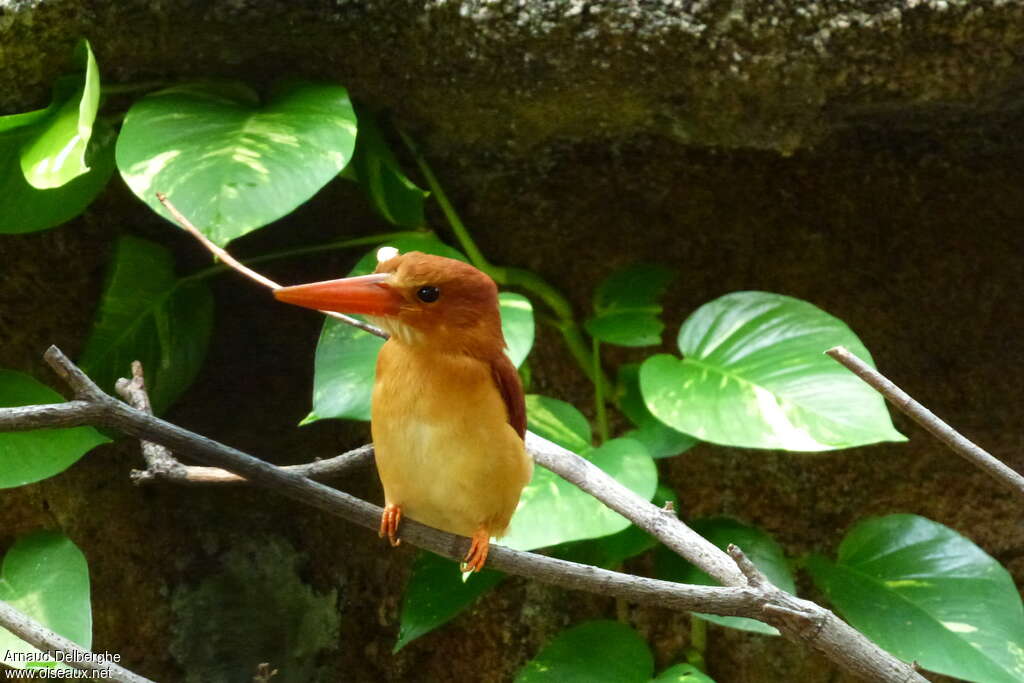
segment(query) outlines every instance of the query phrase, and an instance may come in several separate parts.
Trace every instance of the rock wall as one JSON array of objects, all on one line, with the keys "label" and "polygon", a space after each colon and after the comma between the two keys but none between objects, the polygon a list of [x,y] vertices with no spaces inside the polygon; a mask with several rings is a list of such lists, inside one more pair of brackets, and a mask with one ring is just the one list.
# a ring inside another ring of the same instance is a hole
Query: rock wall
[{"label": "rock wall", "polygon": [[[1022,324],[1024,169],[1019,107],[1024,4],[1017,2],[555,2],[353,2],[15,1],[0,3],[0,112],[43,104],[77,37],[89,36],[108,84],[226,74],[263,86],[276,76],[312,75],[344,83],[361,102],[387,110],[417,137],[485,253],[496,263],[529,266],[566,291],[583,315],[595,284],[614,267],[638,260],[666,263],[681,273],[666,301],[669,351],[679,324],[697,306],[729,290],[762,289],[806,298],[847,322],[869,346],[883,371],[1010,465],[1021,469]],[[282,668],[281,680],[413,681],[506,680],[559,628],[585,617],[624,615],[655,644],[659,667],[678,659],[689,629],[685,617],[510,580],[447,628],[391,655],[410,549],[387,550],[375,536],[299,505],[250,491],[130,486],[127,471],[139,463],[136,443],[101,448],[57,478],[0,494],[0,551],[21,533],[43,526],[62,528],[85,550],[92,574],[96,649],[120,651],[128,666],[158,680],[248,680],[264,652]],[[1017,501],[897,415],[909,443],[810,456],[702,446],[661,466],[663,476],[678,490],[683,516],[730,514],[766,528],[793,554],[833,551],[846,527],[866,514],[920,513],[965,533],[1024,580],[1024,540]],[[312,314],[272,307],[264,292],[227,275],[216,281],[217,321],[211,352],[200,379],[167,417],[185,426],[284,464],[332,454],[368,438],[362,425],[294,426],[306,411],[318,321]],[[27,370],[53,383],[39,356],[51,342],[79,352],[99,294],[110,243],[125,231],[172,246],[183,273],[206,264],[205,254],[143,207],[116,179],[84,217],[44,233],[0,238],[0,367]],[[710,671],[719,682],[838,681],[827,663],[793,643],[710,628]],[[279,225],[236,243],[240,254],[381,230],[381,224],[347,187],[331,187]],[[590,407],[589,387],[550,330],[542,329],[532,359],[535,390]],[[296,283],[345,273],[356,254],[336,253],[266,268],[275,279]],[[336,484],[373,501],[381,494],[368,471]],[[210,663],[228,648],[232,676],[218,676]],[[612,363],[641,357],[623,350],[608,354]],[[255,639],[277,626],[277,642]],[[271,597],[251,586],[279,586]],[[642,557],[627,569],[648,570]],[[277,619],[258,620],[272,606]]]}]

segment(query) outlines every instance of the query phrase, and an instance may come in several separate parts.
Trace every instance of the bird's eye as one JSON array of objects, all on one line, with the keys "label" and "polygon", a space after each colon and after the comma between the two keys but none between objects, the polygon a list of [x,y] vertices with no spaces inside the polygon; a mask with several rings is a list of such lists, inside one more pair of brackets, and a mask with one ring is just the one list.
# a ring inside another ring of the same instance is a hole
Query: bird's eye
[{"label": "bird's eye", "polygon": [[422,302],[431,303],[437,301],[440,295],[440,292],[438,288],[433,286],[425,286],[417,290],[417,296]]}]

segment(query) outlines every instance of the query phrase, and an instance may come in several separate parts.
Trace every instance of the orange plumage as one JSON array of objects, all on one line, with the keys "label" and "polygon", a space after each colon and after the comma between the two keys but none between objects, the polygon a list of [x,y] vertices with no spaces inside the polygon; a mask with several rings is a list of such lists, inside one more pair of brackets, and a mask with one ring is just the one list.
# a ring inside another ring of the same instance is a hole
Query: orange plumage
[{"label": "orange plumage", "polygon": [[533,466],[524,449],[525,403],[517,372],[505,353],[495,283],[482,272],[459,261],[412,251],[380,262],[374,275],[278,289],[274,295],[284,301],[323,310],[367,314],[391,335],[379,353],[372,405],[372,431],[378,471],[384,488],[386,506],[380,532],[397,545],[398,525],[403,515],[439,529],[471,537],[474,541],[465,561],[467,569],[478,570],[485,564],[490,537],[499,537],[505,532]]}]

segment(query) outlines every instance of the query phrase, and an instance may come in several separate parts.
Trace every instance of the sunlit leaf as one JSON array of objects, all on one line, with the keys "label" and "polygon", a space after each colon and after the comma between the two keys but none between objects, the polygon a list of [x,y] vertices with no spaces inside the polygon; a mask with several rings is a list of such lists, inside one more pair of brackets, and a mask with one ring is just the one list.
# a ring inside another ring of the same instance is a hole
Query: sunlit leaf
[{"label": "sunlit leaf", "polygon": [[99,105],[100,89],[99,71],[89,43],[83,39],[76,49],[75,59],[82,74],[63,78],[55,89],[54,99],[45,117],[32,126],[32,131],[22,143],[20,163],[25,179],[34,188],[42,190],[60,187],[90,170],[86,154]]},{"label": "sunlit leaf", "polygon": [[421,189],[405,175],[384,138],[375,118],[358,106],[359,128],[355,151],[349,175],[361,185],[377,211],[392,224],[418,229],[424,225],[424,200],[430,194]]},{"label": "sunlit leaf", "polygon": [[508,349],[508,353],[514,365],[518,368],[527,357],[532,347],[534,340],[534,321],[532,305],[526,297],[515,293],[503,292],[499,294],[499,306],[503,331]]},{"label": "sunlit leaf", "polygon": [[620,409],[637,428],[627,432],[623,435],[638,440],[646,446],[652,457],[659,458],[675,456],[687,451],[699,442],[695,437],[673,429],[653,416],[644,402],[639,385],[640,364],[626,364],[620,367],[618,379],[619,405]]},{"label": "sunlit leaf", "polygon": [[117,378],[130,376],[132,360],[142,361],[148,391],[154,411],[159,414],[171,404],[194,380],[203,362],[212,329],[213,311],[212,295],[204,282],[177,278],[174,273],[173,258],[167,249],[146,240],[125,236],[116,245],[100,305],[79,364],[101,387],[112,393]]},{"label": "sunlit leaf", "polygon": [[592,436],[591,427],[585,416],[571,404],[554,398],[535,394],[529,394],[525,397],[529,429],[541,436],[571,451],[581,453],[591,448]]},{"label": "sunlit leaf", "polygon": [[[519,505],[513,517],[507,534],[499,543],[520,550],[528,550],[573,541],[610,535],[627,528],[630,522],[587,493],[543,467],[535,466],[531,481],[523,491]],[[612,439],[601,446],[582,454],[622,484],[648,501],[653,495],[657,485],[657,470],[653,460],[640,443],[630,439]],[[538,429],[531,422],[531,430],[541,433]]]},{"label": "sunlit leaf", "polygon": [[337,175],[352,157],[357,127],[356,118],[346,90],[340,86],[290,82],[279,87],[262,107],[256,93],[241,83],[191,83],[149,94],[135,102],[126,116],[117,145],[117,165],[130,188],[159,215],[170,216],[154,195],[161,191],[211,239],[221,245],[290,213]]},{"label": "sunlit leaf", "polygon": [[583,623],[562,632],[549,642],[535,658],[526,664],[516,677],[516,683],[647,683],[654,671],[653,657],[644,639],[630,626],[614,621],[596,620]]},{"label": "sunlit leaf", "polygon": [[638,264],[613,273],[598,286],[593,303],[595,315],[585,322],[585,327],[592,336],[604,342],[618,345],[636,347],[660,344],[664,325],[660,319],[662,307],[658,301],[668,283],[673,278],[673,272],[665,267],[647,264]]},{"label": "sunlit leaf", "polygon": [[505,577],[503,573],[485,568],[463,580],[458,563],[423,550],[416,558],[404,593],[398,638],[393,651],[396,652],[412,641],[446,623],[471,604],[480,596],[495,586]]},{"label": "sunlit leaf", "polygon": [[817,584],[848,622],[882,647],[905,661],[916,661],[926,669],[978,683],[1010,683],[1024,679],[1024,612],[1019,594],[1009,573],[996,561],[968,539],[945,526],[916,515],[896,514],[862,520],[847,533],[840,545],[836,563],[817,555],[810,558],[806,566]]},{"label": "sunlit leaf", "polygon": [[[46,531],[32,534],[18,539],[5,555],[0,573],[0,599],[46,627],[87,649],[91,648],[92,624],[88,567],[81,552],[70,539],[59,533]],[[39,650],[19,639],[5,629],[0,628],[0,653],[39,653]],[[25,663],[11,657],[4,657],[4,664],[16,668],[25,668]]]},{"label": "sunlit leaf", "polygon": [[[340,418],[362,420],[370,420],[370,406],[377,353],[385,340],[328,317],[325,322],[316,351],[314,372],[313,409],[301,424],[308,424],[324,418]],[[458,251],[440,242],[435,236],[404,236],[380,246],[393,246],[401,252],[419,251],[465,261],[465,257]],[[363,255],[348,276],[364,275],[373,271],[377,264],[376,248]]]},{"label": "sunlit leaf", "polygon": [[3,200],[0,216],[0,232],[9,234],[33,232],[57,226],[79,215],[105,187],[114,169],[114,131],[107,125],[96,121],[87,151],[86,158],[91,170],[56,188],[44,190],[35,189],[26,181],[20,165],[20,151],[23,144],[33,134],[34,126],[20,127],[0,134],[0,196]]},{"label": "sunlit leaf", "polygon": [[882,397],[851,373],[822,353],[829,348],[841,344],[869,364],[873,364],[867,349],[842,321],[800,299],[764,292],[736,292],[707,303],[683,323],[678,340],[683,359],[663,354],[648,358],[641,367],[640,384],[647,407],[660,420],[678,430],[713,443],[743,447],[817,451],[851,447],[885,441],[902,441],[906,439],[894,429]]},{"label": "sunlit leaf", "polygon": [[[712,518],[693,521],[691,527],[724,551],[730,543],[737,545],[747,556],[776,586],[790,593],[796,592],[792,572],[781,548],[773,538],[762,530],[725,518]],[[665,547],[660,547],[656,555],[658,578],[689,584],[708,585],[720,585],[715,580]],[[706,614],[697,614],[702,618],[717,624],[743,630],[772,635],[779,635],[776,629],[760,621],[742,617],[729,617]]]},{"label": "sunlit leaf", "polygon": [[[0,488],[16,487],[50,477],[66,469],[94,447],[110,441],[92,427],[83,426],[71,428],[49,429],[0,433]],[[0,370],[0,408],[40,404],[63,403],[65,399],[61,395],[27,375],[9,370]]]},{"label": "sunlit leaf", "polygon": [[[551,556],[570,561],[610,569],[617,568],[626,560],[657,546],[658,540],[635,525],[631,525],[625,529],[607,536],[586,540],[566,543],[552,548],[548,551]],[[666,486],[659,485],[651,502],[661,508],[670,500],[674,505],[678,502],[675,493]]]}]

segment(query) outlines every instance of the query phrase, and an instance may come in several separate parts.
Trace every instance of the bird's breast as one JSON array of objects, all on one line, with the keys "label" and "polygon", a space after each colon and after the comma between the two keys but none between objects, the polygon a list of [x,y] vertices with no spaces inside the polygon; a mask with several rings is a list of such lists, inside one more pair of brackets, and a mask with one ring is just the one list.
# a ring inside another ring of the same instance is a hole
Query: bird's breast
[{"label": "bird's breast", "polygon": [[520,438],[509,424],[507,410],[487,363],[474,358],[418,352],[392,340],[384,345],[379,356],[372,408],[372,428],[378,469],[388,503],[400,505],[407,516],[430,525],[464,535],[471,535],[481,523],[491,526],[494,534],[500,534],[508,524],[522,488],[529,480],[531,465]]}]

